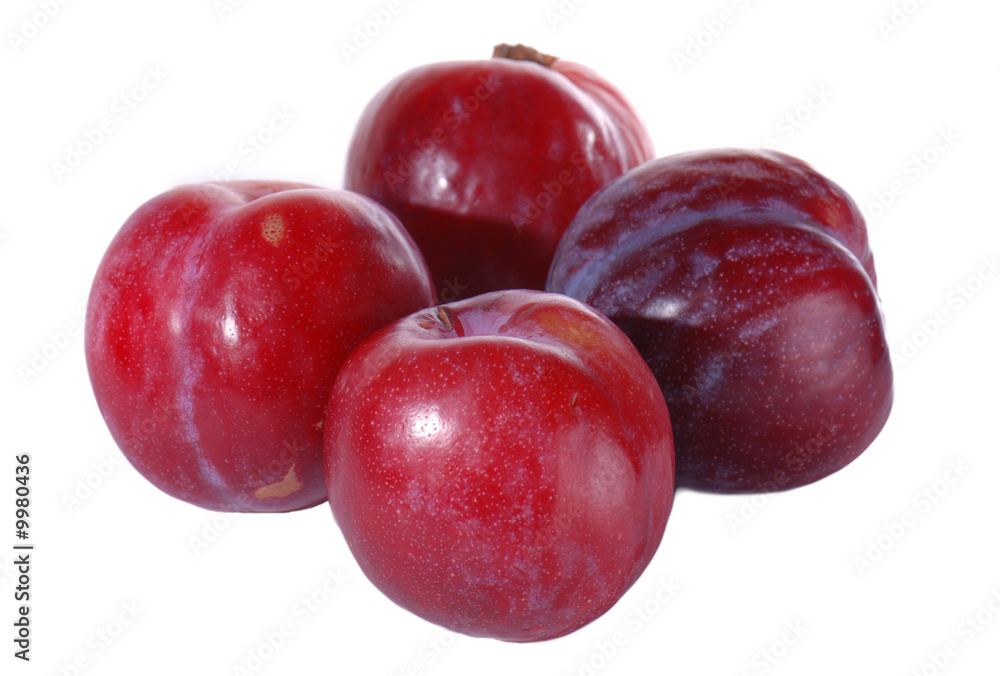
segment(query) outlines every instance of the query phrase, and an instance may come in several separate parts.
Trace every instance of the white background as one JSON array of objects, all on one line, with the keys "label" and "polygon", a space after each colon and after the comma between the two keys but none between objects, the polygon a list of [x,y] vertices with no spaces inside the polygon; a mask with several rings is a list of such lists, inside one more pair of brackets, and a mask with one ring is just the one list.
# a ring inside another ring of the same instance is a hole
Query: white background
[{"label": "white background", "polygon": [[[1000,566],[997,407],[1000,220],[998,205],[1000,6],[986,1],[846,0],[836,3],[771,0],[659,3],[624,0],[479,3],[444,0],[398,0],[387,26],[375,28],[372,12],[388,14],[389,0],[340,3],[281,0],[138,2],[5,0],[0,17],[0,143],[0,272],[3,452],[0,473],[0,667],[3,674],[497,674],[792,674],[969,675],[1000,674]],[[340,187],[351,128],[368,99],[391,77],[423,62],[487,57],[496,42],[521,42],[590,66],[623,89],[646,121],[661,155],[697,148],[777,144],[840,183],[867,212],[896,374],[895,408],[884,432],[862,457],[837,475],[803,489],[753,499],[680,492],[661,547],[644,576],[606,616],[566,638],[520,646],[453,635],[393,605],[362,577],[325,506],[293,514],[228,516],[207,512],[162,495],[122,461],[98,413],[83,359],[83,307],[98,260],[119,226],[140,203],[180,183],[210,179],[235,161],[241,177],[288,179]],[[31,661],[14,659],[14,455],[32,454]],[[244,144],[280,114],[292,119],[251,159]],[[103,123],[102,136],[68,174],[55,166]],[[367,28],[374,35],[348,60],[342,49]]]}]

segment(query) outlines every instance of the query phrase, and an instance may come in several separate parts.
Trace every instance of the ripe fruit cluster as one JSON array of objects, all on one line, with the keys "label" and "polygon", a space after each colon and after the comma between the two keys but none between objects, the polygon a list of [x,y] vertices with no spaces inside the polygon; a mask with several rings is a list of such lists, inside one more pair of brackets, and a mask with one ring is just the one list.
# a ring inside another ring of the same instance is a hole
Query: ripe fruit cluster
[{"label": "ripe fruit cluster", "polygon": [[859,455],[881,430],[891,408],[892,376],[864,220],[847,193],[803,162],[778,152],[720,149],[656,158],[647,129],[619,90],[588,68],[523,47],[501,45],[492,59],[429,64],[400,75],[375,96],[359,120],[349,149],[344,190],[277,181],[238,181],[180,186],[143,204],[120,229],[99,265],[88,304],[85,338],[89,374],[101,413],[126,458],[159,489],[198,506],[219,511],[293,511],[326,502],[366,577],[395,602],[430,621],[467,634],[513,641],[541,641],[570,633],[605,613],[641,575],[661,543],[677,485],[718,492],[755,492],[800,487],[837,471]]}]

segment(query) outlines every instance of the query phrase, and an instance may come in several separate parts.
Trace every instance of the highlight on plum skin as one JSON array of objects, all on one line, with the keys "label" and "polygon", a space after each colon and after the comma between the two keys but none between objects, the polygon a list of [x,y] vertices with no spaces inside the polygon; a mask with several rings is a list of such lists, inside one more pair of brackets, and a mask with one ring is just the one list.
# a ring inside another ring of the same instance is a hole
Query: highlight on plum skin
[{"label": "highlight on plum skin", "polygon": [[865,225],[851,199],[838,187],[800,160],[772,151],[721,149],[670,155],[637,167],[599,191],[580,209],[557,250],[546,289],[579,298],[613,320],[633,341],[657,377],[671,412],[676,446],[678,486],[729,493],[783,491],[812,483],[844,468],[870,446],[884,426],[891,410],[893,375]]},{"label": "highlight on plum skin", "polygon": [[394,602],[427,620],[463,634],[520,642],[548,640],[574,631],[605,613],[637,579],[658,549],[673,502],[674,462],[670,417],[656,381],[632,344],[614,324],[573,298],[538,291],[512,290],[484,294],[402,318],[363,341],[339,373],[328,411],[324,446],[331,510],[364,575]]},{"label": "highlight on plum skin", "polygon": [[322,422],[336,370],[359,340],[396,318],[433,304],[434,294],[424,260],[404,228],[381,206],[363,196],[296,183],[267,180],[182,185],[151,199],[136,210],[118,232],[101,261],[91,289],[85,327],[85,351],[90,378],[101,414],[126,458],[155,486],[177,498],[214,511],[280,512],[308,508],[327,500],[321,459]]},{"label": "highlight on plum skin", "polygon": [[508,288],[542,289],[559,239],[581,204],[601,186],[654,155],[652,142],[644,123],[619,89],[590,68],[519,45],[499,45],[492,58],[449,61],[419,65],[393,78],[367,104],[354,129],[347,155],[344,187],[373,198],[391,210],[410,231],[425,256],[442,300],[447,301]]}]

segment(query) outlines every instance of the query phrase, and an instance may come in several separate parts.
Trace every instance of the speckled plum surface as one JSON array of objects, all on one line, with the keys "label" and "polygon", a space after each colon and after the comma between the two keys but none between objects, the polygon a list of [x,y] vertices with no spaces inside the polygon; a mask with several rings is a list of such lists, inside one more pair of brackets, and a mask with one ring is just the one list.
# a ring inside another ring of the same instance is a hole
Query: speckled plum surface
[{"label": "speckled plum surface", "polygon": [[601,196],[580,209],[576,226],[566,232],[551,273],[553,279],[567,281],[576,276],[586,276],[590,268],[601,264],[609,253],[631,247],[641,247],[648,237],[657,238],[666,232],[681,229],[708,216],[723,220],[730,215],[754,211],[772,214],[785,220],[816,225],[838,240],[857,257],[873,282],[877,284],[873,258],[863,215],[852,198],[841,187],[799,158],[775,150],[732,148],[721,148],[683,152],[655,159],[633,169],[601,190]]},{"label": "speckled plum surface", "polygon": [[[758,492],[790,489],[811,483],[844,468],[869,446],[887,421],[892,401],[892,369],[863,221],[854,220],[850,199],[810,176],[804,164],[768,152],[723,150],[659,159],[623,176],[590,199],[570,227],[553,264],[547,288],[583,300],[613,320],[630,337],[654,372],[670,408],[676,445],[677,485],[722,492]],[[732,194],[733,167],[741,167],[742,184]],[[779,171],[776,162],[797,171]]]},{"label": "speckled plum surface", "polygon": [[133,213],[114,238],[97,271],[87,307],[85,349],[91,381],[101,413],[126,458],[157,487],[178,498],[209,509],[228,511],[287,511],[317,505],[326,499],[321,452],[322,426],[329,395],[338,367],[361,339],[392,320],[432,304],[434,297],[425,263],[407,233],[389,213],[366,197],[294,183],[240,181],[181,186],[155,197]]},{"label": "speckled plum surface", "polygon": [[552,257],[560,237],[579,207],[597,189],[634,166],[653,157],[653,145],[646,128],[619,89],[587,67],[560,58],[543,65],[530,58],[546,56],[508,50],[507,56],[478,60],[440,62],[419,66],[394,78],[372,98],[359,119],[348,152],[344,187],[374,198],[396,214],[413,235],[426,258],[443,302],[505,288],[543,289]]},{"label": "speckled plum surface", "polygon": [[657,383],[635,348],[612,322],[566,296],[519,290],[492,293],[427,310],[395,322],[360,344],[338,375],[327,419],[325,453],[331,510],[366,576],[393,601],[428,620],[464,634],[524,642],[549,639],[571,632],[606,612],[643,572],[658,547],[672,506],[674,471],[670,417]]}]

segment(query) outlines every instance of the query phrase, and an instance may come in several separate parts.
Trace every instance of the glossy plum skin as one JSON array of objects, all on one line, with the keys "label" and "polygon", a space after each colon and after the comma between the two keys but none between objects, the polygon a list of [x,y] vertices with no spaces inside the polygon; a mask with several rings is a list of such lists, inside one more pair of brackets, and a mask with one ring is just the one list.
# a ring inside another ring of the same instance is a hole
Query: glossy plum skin
[{"label": "glossy plum skin", "polygon": [[433,304],[434,295],[426,265],[411,238],[393,216],[373,201],[350,193],[285,182],[237,181],[179,186],[148,201],[130,216],[106,251],[93,281],[86,318],[85,350],[91,382],[102,415],[124,455],[149,481],[170,495],[205,508],[222,511],[277,512],[313,507],[327,499],[322,466],[322,425],[330,392],[338,367],[362,338],[397,318]]},{"label": "glossy plum skin", "polygon": [[596,190],[629,169],[654,156],[649,133],[629,103],[615,87],[585,66],[558,59],[546,66],[529,60],[496,57],[486,60],[441,62],[417,67],[391,80],[367,105],[355,129],[348,153],[344,187],[376,199],[397,215],[413,236],[428,261],[442,303],[510,287],[542,290],[558,240],[580,206]]},{"label": "glossy plum skin", "polygon": [[331,509],[365,576],[394,602],[425,619],[464,634],[520,642],[548,640],[571,632],[606,612],[637,579],[659,546],[673,502],[674,466],[670,418],[655,379],[632,344],[610,321],[569,297],[537,291],[517,290],[490,293],[424,311],[393,323],[364,341],[346,362],[336,381],[328,412],[324,446]]},{"label": "glossy plum skin", "polygon": [[[892,372],[879,300],[870,274],[827,226],[818,224],[787,208],[796,199],[794,187],[783,188],[769,201],[764,193],[756,206],[740,210],[724,199],[718,212],[712,211],[703,186],[690,178],[693,205],[688,206],[678,191],[661,197],[651,186],[671,182],[649,173],[639,179],[628,175],[591,199],[571,225],[554,263],[547,289],[580,299],[612,319],[630,337],[657,377],[671,412],[676,446],[677,484],[701,490],[732,493],[784,490],[806,485],[838,471],[860,455],[876,437],[888,418],[892,401]],[[709,185],[719,185],[716,177],[708,176]]]},{"label": "glossy plum skin", "polygon": [[604,188],[599,199],[581,209],[577,225],[566,233],[551,275],[558,280],[587,274],[587,268],[598,263],[612,252],[632,246],[641,247],[645,237],[658,237],[665,232],[681,229],[708,216],[721,218],[750,211],[759,211],[822,228],[848,248],[858,259],[875,285],[877,280],[864,217],[854,201],[841,187],[800,159],[778,151],[735,148],[718,148],[678,153],[644,163]]}]

